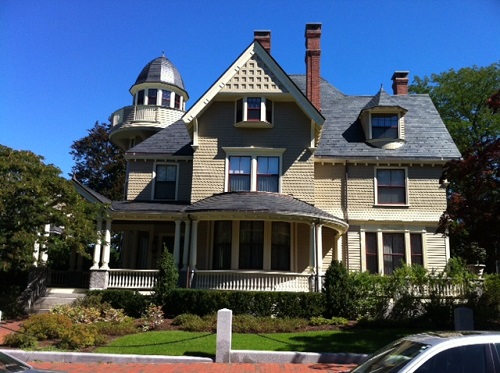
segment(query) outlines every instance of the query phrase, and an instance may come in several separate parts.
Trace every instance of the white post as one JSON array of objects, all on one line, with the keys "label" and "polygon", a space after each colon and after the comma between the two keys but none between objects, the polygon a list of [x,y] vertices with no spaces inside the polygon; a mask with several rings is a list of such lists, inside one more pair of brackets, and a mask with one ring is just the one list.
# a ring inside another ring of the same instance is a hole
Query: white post
[{"label": "white post", "polygon": [[230,356],[232,340],[232,311],[228,309],[220,309],[217,314],[217,333],[216,356],[216,363],[230,363]]},{"label": "white post", "polygon": [[322,276],[323,272],[323,253],[322,232],[322,225],[317,223],[316,228],[316,260],[317,274]]},{"label": "white post", "polygon": [[106,219],[106,225],[105,229],[104,242],[102,256],[102,264],[100,268],[103,269],[108,270],[109,268],[110,253],[111,227],[111,221],[110,219]]},{"label": "white post", "polygon": [[180,239],[181,225],[181,221],[176,219],[175,223],[175,227],[174,246],[173,251],[175,264],[177,268],[178,267],[180,259]]},{"label": "white post", "polygon": [[90,267],[91,270],[98,269],[99,269],[99,265],[101,253],[101,244],[102,224],[102,219],[98,217],[97,222],[97,228],[98,236],[96,244],[94,248],[93,257],[93,264],[91,268]]}]

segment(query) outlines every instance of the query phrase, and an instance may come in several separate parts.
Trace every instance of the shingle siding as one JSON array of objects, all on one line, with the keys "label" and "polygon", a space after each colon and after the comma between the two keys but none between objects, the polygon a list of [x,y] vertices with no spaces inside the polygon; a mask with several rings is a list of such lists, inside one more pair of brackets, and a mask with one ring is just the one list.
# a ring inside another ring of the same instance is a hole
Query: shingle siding
[{"label": "shingle siding", "polygon": [[152,200],[152,185],[153,169],[154,161],[137,161],[135,162],[129,162],[128,167],[128,177],[127,200]]}]

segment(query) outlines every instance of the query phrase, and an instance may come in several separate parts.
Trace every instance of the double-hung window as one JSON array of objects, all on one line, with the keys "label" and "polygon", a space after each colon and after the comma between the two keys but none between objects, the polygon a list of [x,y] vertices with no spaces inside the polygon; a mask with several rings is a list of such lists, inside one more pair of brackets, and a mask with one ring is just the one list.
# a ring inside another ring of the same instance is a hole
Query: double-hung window
[{"label": "double-hung window", "polygon": [[406,262],[405,257],[405,242],[403,233],[383,233],[383,248],[384,270],[384,274],[391,275],[394,270],[402,266]]},{"label": "double-hung window", "polygon": [[259,156],[257,159],[257,191],[278,192],[279,176],[279,157],[274,157]]},{"label": "double-hung window", "polygon": [[410,233],[411,260],[411,264],[414,265],[418,265],[423,266],[423,256],[422,239],[422,235],[420,234],[412,233],[411,235]]},{"label": "double-hung window", "polygon": [[167,90],[162,90],[162,99],[161,106],[166,107],[170,107],[170,104],[171,92]]},{"label": "double-hung window", "polygon": [[377,169],[376,174],[377,189],[376,200],[376,204],[407,204],[406,193],[406,171],[403,169]]},{"label": "double-hung window", "polygon": [[154,189],[154,198],[157,199],[168,200],[172,200],[176,198],[177,165],[156,165],[156,171]]},{"label": "double-hung window", "polygon": [[398,125],[399,119],[398,114],[377,114],[371,113],[371,123],[372,139],[397,139],[399,136],[399,129]]},{"label": "double-hung window", "polygon": [[251,156],[230,156],[229,159],[229,191],[250,191],[251,185]]},{"label": "double-hung window", "polygon": [[379,273],[378,258],[377,237],[377,233],[373,232],[366,232],[365,235],[365,239],[366,261],[366,270],[370,273],[375,274]]}]

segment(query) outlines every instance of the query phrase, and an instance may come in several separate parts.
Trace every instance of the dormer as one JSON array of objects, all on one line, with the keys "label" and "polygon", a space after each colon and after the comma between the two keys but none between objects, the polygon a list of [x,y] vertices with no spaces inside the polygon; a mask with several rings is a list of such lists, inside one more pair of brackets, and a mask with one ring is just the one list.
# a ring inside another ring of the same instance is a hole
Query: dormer
[{"label": "dormer", "polygon": [[396,100],[385,92],[382,86],[378,93],[365,105],[360,114],[359,118],[362,125],[366,141],[368,143],[375,147],[387,149],[396,149],[405,144],[404,116],[408,110],[401,106]]}]

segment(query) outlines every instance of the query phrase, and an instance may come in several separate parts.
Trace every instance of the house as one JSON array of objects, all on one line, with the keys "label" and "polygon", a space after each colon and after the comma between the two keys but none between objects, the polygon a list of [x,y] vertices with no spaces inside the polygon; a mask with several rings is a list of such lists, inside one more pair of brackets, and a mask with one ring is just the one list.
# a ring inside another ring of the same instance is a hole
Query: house
[{"label": "house", "polygon": [[[396,71],[393,75],[393,94],[375,87],[373,96],[353,96],[344,94],[320,76],[320,65],[322,24],[310,23],[305,28],[306,75],[288,75],[271,55],[271,31],[256,31],[252,42],[187,111],[186,106],[189,96],[179,71],[164,55],[146,65],[130,89],[133,103],[112,113],[111,141],[126,150],[128,166],[124,201],[110,201],[75,180],[76,187],[88,200],[109,205],[107,216],[97,222],[97,229],[103,232],[102,241],[95,244],[90,272],[90,289],[113,288],[150,289],[154,283],[158,259],[164,247],[172,252],[181,274],[181,286],[206,289],[287,291],[319,291],[322,277],[332,260],[342,260],[351,271],[365,271],[387,275],[403,263],[422,265],[429,269],[442,270],[450,256],[448,239],[435,232],[440,217],[446,206],[446,185],[439,182],[443,164],[461,156],[428,95],[408,94],[408,71]],[[122,232],[121,261],[116,269],[110,266],[110,240],[113,232]]]}]

